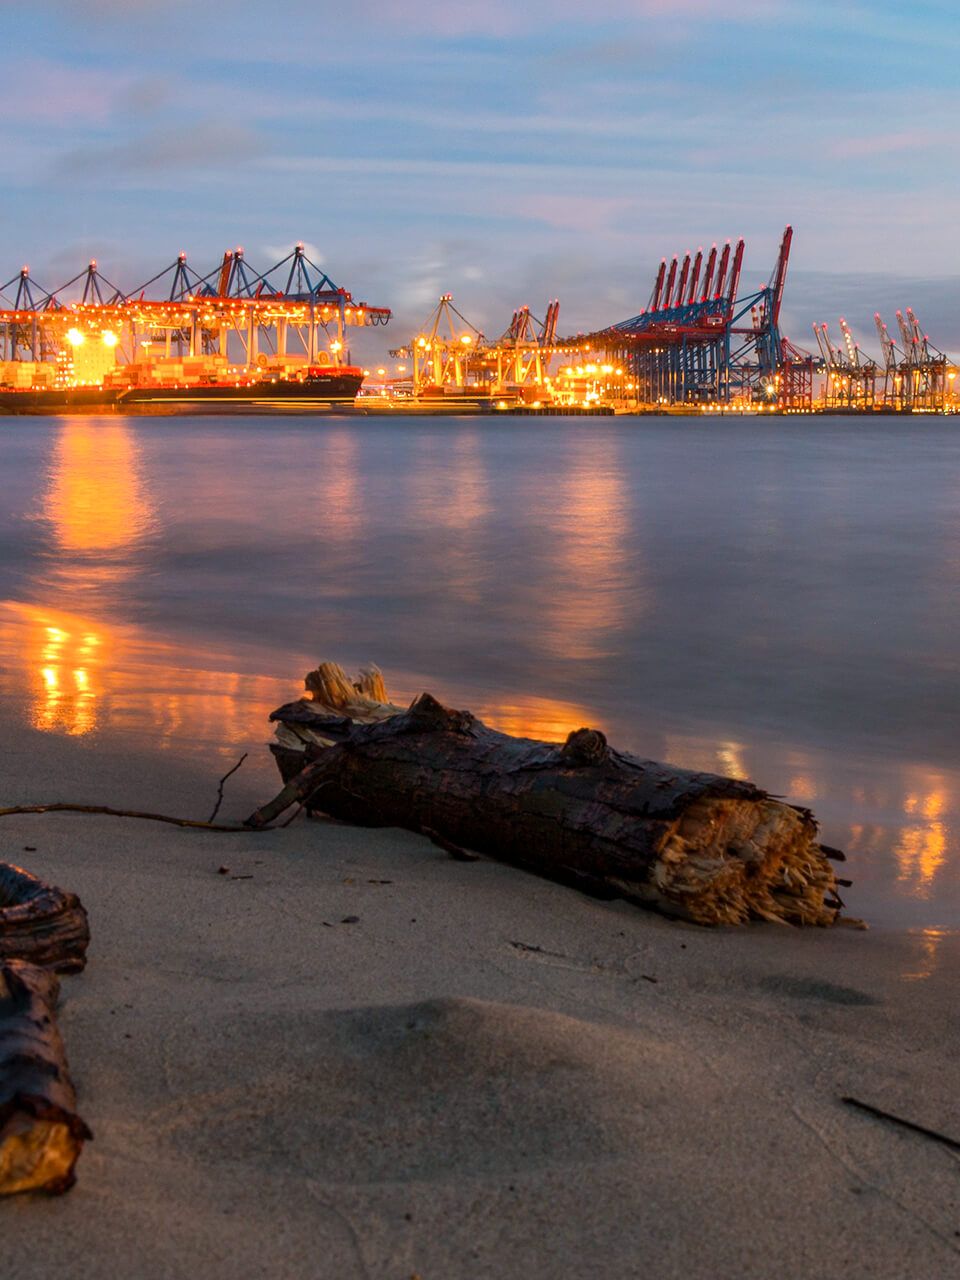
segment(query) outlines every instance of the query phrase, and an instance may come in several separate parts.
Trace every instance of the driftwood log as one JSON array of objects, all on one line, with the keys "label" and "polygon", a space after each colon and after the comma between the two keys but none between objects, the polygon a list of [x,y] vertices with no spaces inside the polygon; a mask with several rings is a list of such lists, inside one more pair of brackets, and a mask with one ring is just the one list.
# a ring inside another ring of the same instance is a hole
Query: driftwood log
[{"label": "driftwood log", "polygon": [[82,971],[90,936],[86,912],[77,896],[46,884],[20,867],[0,862],[0,1196],[29,1191],[61,1192],[73,1185],[75,1164],[89,1131],[75,1111],[75,1095],[54,1013],[60,986],[55,974]]},{"label": "driftwood log", "polygon": [[63,1192],[73,1184],[75,1165],[85,1139],[92,1135],[75,1111],[75,1094],[67,1069],[63,1043],[53,1014],[60,986],[55,973],[14,959],[0,963],[0,1195],[32,1191]]},{"label": "driftwood log", "polygon": [[276,799],[247,819],[247,825],[260,828],[293,804],[361,825],[402,827],[425,833],[445,848],[475,851],[605,896],[620,896],[705,925],[739,924],[753,918],[795,924],[828,925],[837,921],[841,907],[830,859],[844,856],[817,843],[818,825],[809,810],[782,802],[748,782],[659,764],[615,751],[598,730],[579,729],[561,745],[511,737],[486,727],[469,712],[448,709],[424,693],[405,711],[388,703],[380,673],[373,667],[351,683],[336,664],[326,663],[306,677],[307,697],[276,710],[270,718],[279,723],[274,751],[285,786]]},{"label": "driftwood log", "polygon": [[62,973],[78,972],[83,969],[90,935],[86,912],[77,896],[46,884],[23,869],[7,863],[0,863],[0,961],[18,959]]}]

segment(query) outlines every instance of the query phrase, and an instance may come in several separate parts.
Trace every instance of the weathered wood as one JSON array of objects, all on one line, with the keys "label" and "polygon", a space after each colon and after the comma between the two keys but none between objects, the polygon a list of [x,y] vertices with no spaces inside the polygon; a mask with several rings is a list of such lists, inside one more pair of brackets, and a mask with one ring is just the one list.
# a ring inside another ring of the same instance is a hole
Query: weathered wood
[{"label": "weathered wood", "polygon": [[[612,749],[600,731],[581,728],[560,745],[512,737],[488,728],[467,711],[450,710],[425,693],[407,711],[376,715],[338,668],[328,663],[307,678],[313,697],[282,707],[270,717],[280,724],[275,752],[286,786],[277,798],[246,820],[259,829],[292,804],[306,802],[309,810],[364,825],[404,827],[592,891],[622,896],[704,924],[737,924],[752,918],[791,923],[825,925],[836,921],[840,908],[833,871],[817,840],[817,825],[809,810],[781,802],[750,783],[643,760]],[[358,723],[351,712],[358,700],[367,723]]]},{"label": "weathered wood", "polygon": [[53,972],[16,960],[0,963],[0,1196],[32,1191],[60,1193],[73,1185],[75,1164],[84,1143],[92,1135],[75,1110],[76,1101],[54,1012],[60,984]]},{"label": "weathered wood", "polygon": [[16,959],[64,973],[77,972],[83,969],[90,936],[86,912],[76,895],[46,884],[28,872],[11,864],[0,862],[0,961]]}]

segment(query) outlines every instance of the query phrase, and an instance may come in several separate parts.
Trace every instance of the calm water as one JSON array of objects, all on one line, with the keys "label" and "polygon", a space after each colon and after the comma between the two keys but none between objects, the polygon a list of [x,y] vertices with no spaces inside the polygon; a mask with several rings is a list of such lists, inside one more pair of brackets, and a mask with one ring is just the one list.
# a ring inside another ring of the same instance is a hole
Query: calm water
[{"label": "calm water", "polygon": [[599,724],[621,746],[684,765],[739,774],[816,809],[828,841],[849,850],[855,913],[925,929],[934,950],[942,931],[960,924],[960,424],[950,419],[865,424],[841,420],[499,420],[121,419],[6,420],[0,427],[0,696],[5,719],[110,745],[133,741],[186,755],[222,749],[225,757],[266,738],[265,713],[298,690],[301,674],[321,658],[380,664],[398,698],[426,687],[514,732],[556,738],[583,724]]}]

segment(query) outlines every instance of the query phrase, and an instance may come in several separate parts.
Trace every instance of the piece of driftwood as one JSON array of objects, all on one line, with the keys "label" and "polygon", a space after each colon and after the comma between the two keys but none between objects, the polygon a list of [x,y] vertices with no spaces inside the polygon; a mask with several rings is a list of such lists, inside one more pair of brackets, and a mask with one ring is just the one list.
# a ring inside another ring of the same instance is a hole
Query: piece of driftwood
[{"label": "piece of driftwood", "polygon": [[293,804],[361,825],[404,827],[606,896],[621,896],[706,925],[737,924],[753,918],[795,924],[827,925],[837,921],[841,907],[831,862],[817,840],[817,824],[809,810],[781,802],[750,783],[643,760],[614,750],[598,730],[579,729],[561,745],[515,738],[488,728],[467,711],[451,710],[424,693],[405,712],[388,703],[381,676],[374,667],[352,683],[338,666],[327,662],[306,678],[308,697],[282,707],[270,717],[279,724],[274,751],[285,785],[279,796],[246,819],[249,826],[260,829]]},{"label": "piece of driftwood", "polygon": [[0,861],[0,962],[15,959],[63,973],[77,972],[83,969],[90,936],[86,911],[76,895],[47,884],[23,869]]},{"label": "piece of driftwood", "polygon": [[53,972],[14,959],[0,963],[0,1196],[38,1190],[54,1194],[68,1189],[74,1181],[74,1166],[90,1130],[75,1112],[76,1101],[54,1012],[60,984]]}]

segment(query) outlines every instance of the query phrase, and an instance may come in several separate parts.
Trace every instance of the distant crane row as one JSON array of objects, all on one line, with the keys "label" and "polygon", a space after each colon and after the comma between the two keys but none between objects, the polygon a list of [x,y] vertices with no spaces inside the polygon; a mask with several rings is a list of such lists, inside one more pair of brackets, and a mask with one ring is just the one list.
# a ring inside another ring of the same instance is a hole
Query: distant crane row
[{"label": "distant crane row", "polygon": [[826,323],[813,325],[825,377],[822,400],[824,409],[851,411],[886,409],[892,411],[943,411],[952,401],[956,372],[945,353],[937,348],[923,331],[913,310],[895,312],[902,345],[897,346],[879,312],[874,317],[882,363],[862,351],[844,317],[839,322],[844,348],[838,348],[832,341]]}]

